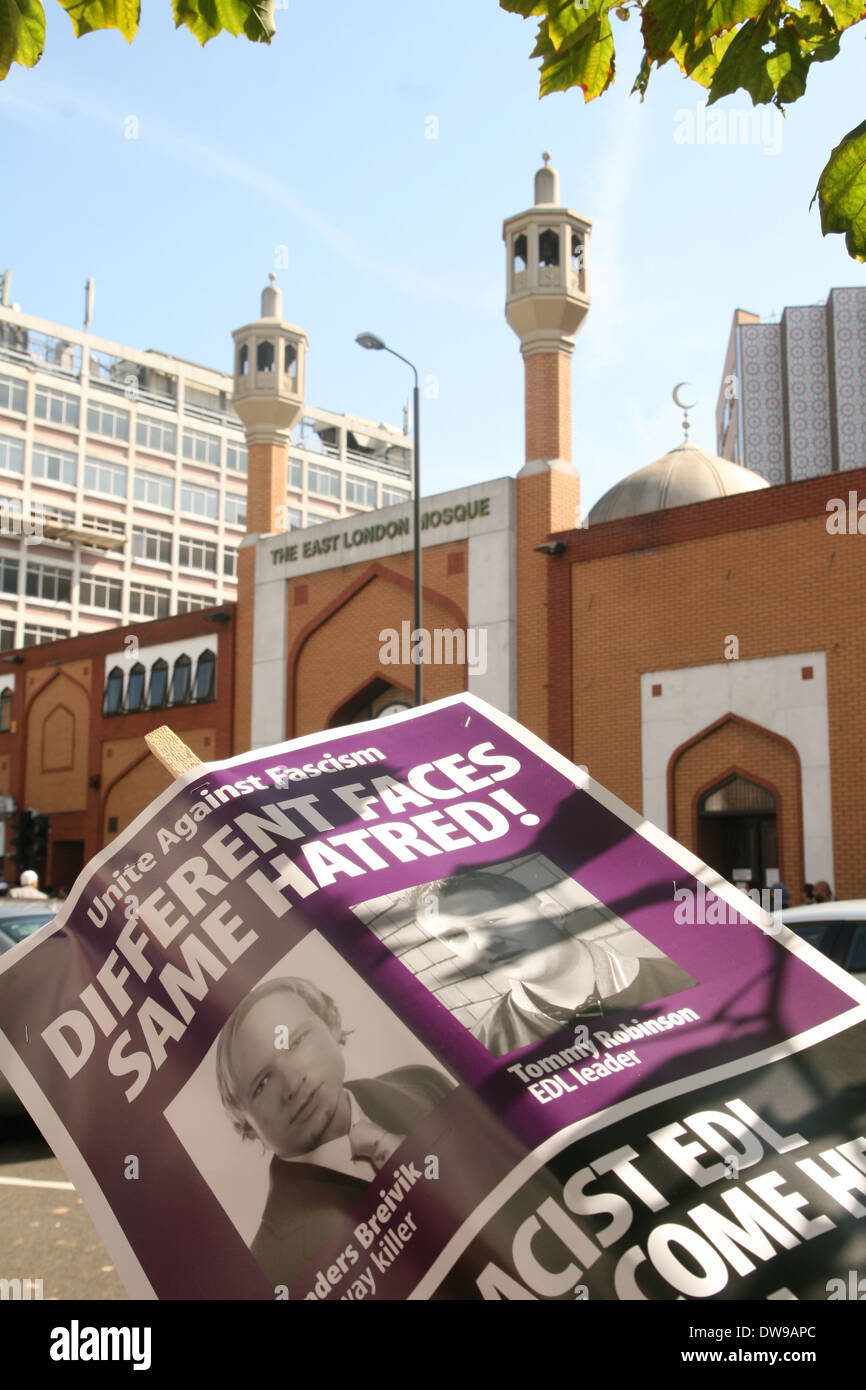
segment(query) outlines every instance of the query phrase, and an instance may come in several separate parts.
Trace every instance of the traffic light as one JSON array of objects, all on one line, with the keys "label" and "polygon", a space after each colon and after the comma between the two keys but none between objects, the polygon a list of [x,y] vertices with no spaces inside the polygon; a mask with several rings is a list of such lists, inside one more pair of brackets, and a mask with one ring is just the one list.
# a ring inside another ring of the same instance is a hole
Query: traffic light
[{"label": "traffic light", "polygon": [[9,857],[15,861],[19,873],[30,866],[34,855],[33,818],[30,811],[20,811],[13,823],[10,844]]},{"label": "traffic light", "polygon": [[37,861],[44,860],[47,854],[48,846],[49,820],[46,815],[36,815],[31,817],[32,849],[32,858]]}]

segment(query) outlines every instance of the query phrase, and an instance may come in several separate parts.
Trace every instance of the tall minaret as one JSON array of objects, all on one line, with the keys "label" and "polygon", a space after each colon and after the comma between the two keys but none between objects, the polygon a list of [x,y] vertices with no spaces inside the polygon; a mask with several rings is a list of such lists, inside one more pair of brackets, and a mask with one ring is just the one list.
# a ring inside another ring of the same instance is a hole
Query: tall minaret
[{"label": "tall minaret", "polygon": [[[245,426],[248,455],[246,536],[286,530],[288,446],[291,428],[303,409],[305,388],[305,368],[308,339],[304,331],[282,320],[282,293],[272,272],[267,286],[261,293],[261,318],[234,331],[234,385],[232,403]],[[252,717],[252,667],[256,658],[254,624],[255,580],[255,545],[247,538],[239,550],[233,748],[236,753],[250,748]]]},{"label": "tall minaret", "polygon": [[535,174],[535,202],[531,208],[504,221],[503,234],[506,245],[506,319],[520,339],[525,379],[525,462],[517,481],[517,576],[520,598],[518,618],[518,719],[543,738],[548,737],[547,676],[550,661],[567,659],[567,653],[552,651],[548,630],[548,594],[549,565],[567,561],[534,551],[550,532],[569,530],[579,525],[579,480],[571,459],[571,359],[577,332],[589,309],[588,248],[591,222],[560,203],[559,176],[545,152],[543,167]]}]

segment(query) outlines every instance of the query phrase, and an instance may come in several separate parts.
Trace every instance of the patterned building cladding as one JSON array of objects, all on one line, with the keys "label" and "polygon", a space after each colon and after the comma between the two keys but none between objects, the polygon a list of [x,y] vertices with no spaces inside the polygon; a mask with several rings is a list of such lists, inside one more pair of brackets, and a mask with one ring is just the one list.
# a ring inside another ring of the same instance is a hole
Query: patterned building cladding
[{"label": "patterned building cladding", "polygon": [[[833,289],[825,305],[785,308],[779,323],[735,321],[716,413],[719,453],[759,473],[773,485],[866,466],[866,288]],[[740,458],[736,452],[740,429],[725,410],[725,383],[737,356],[742,438]]]},{"label": "patterned building cladding", "polygon": [[831,345],[835,370],[835,429],[839,470],[863,467],[866,463],[866,292],[852,289],[834,289],[830,296]]},{"label": "patterned building cladding", "polygon": [[822,305],[799,308],[787,308],[783,313],[781,327],[785,371],[786,406],[788,442],[788,481],[795,481],[828,473],[834,468],[830,426],[829,371],[827,347],[826,310]]},{"label": "patterned building cladding", "polygon": [[778,324],[745,325],[740,329],[741,339],[741,389],[745,442],[743,464],[767,479],[772,485],[786,482],[786,449],[783,401],[781,344]]}]

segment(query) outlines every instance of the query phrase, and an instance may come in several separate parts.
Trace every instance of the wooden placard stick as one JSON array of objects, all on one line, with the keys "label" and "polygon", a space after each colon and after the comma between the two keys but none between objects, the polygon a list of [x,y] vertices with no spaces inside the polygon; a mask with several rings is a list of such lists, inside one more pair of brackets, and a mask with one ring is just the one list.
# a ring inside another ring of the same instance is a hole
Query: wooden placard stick
[{"label": "wooden placard stick", "polygon": [[202,764],[201,760],[194,753],[168,726],[160,726],[143,737],[150,751],[162,764],[174,779]]}]

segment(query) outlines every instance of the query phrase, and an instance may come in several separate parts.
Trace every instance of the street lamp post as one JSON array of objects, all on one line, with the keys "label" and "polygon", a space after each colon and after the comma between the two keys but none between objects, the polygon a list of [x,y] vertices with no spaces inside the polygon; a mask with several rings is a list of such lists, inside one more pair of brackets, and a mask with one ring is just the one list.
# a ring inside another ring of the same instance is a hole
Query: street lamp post
[{"label": "street lamp post", "polygon": [[[386,351],[410,367],[414,376],[413,399],[413,519],[414,541],[414,639],[417,644],[421,642],[422,612],[422,590],[420,512],[420,418],[418,373],[416,367],[407,359],[387,346],[382,340],[372,333],[362,333],[356,336],[356,342],[366,349]],[[423,704],[423,665],[420,657],[422,648],[416,646],[413,655],[415,663],[415,706]]]}]

